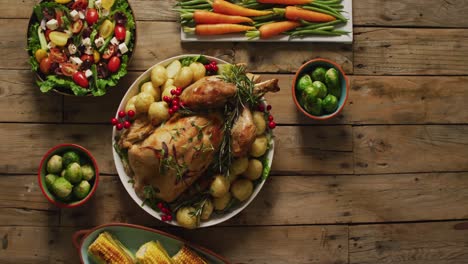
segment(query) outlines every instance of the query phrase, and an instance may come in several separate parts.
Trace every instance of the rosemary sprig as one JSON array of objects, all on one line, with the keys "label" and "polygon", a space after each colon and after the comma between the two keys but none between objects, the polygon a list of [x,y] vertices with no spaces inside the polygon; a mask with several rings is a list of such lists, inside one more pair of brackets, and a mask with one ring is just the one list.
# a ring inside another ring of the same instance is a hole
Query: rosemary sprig
[{"label": "rosemary sprig", "polygon": [[252,109],[258,105],[261,99],[261,97],[254,94],[254,89],[255,85],[253,81],[249,79],[245,72],[245,67],[242,65],[231,65],[222,72],[221,79],[226,82],[236,84],[237,90],[233,100],[225,105],[224,114],[225,122],[223,126],[223,136],[217,158],[215,161],[214,168],[215,171],[229,177],[229,168],[231,165],[233,158],[231,147],[231,130],[235,122],[239,117],[243,107],[247,107]]}]

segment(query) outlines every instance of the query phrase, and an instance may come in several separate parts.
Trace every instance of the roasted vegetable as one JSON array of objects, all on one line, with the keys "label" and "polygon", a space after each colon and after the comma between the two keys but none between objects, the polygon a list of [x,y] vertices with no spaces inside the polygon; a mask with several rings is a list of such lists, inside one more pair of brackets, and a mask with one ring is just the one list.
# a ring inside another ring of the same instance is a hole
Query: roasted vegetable
[{"label": "roasted vegetable", "polygon": [[154,242],[156,241],[150,241],[141,246],[138,250],[136,254],[136,257],[139,264],[170,264],[174,263],[164,248],[159,242],[160,241]]},{"label": "roasted vegetable", "polygon": [[174,254],[173,258],[174,264],[206,264],[208,263],[204,260],[193,251],[188,248],[188,247],[184,245],[179,251],[175,256]]},{"label": "roasted vegetable", "polygon": [[89,247],[88,250],[89,255],[98,263],[115,264],[136,264],[136,259],[130,251],[108,232],[102,232],[98,237]]}]

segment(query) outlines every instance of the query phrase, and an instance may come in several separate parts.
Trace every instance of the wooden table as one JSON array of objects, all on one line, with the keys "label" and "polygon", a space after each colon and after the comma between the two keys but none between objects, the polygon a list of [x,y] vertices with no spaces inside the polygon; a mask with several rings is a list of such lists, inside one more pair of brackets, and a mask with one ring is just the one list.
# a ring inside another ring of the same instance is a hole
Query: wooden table
[{"label": "wooden table", "polygon": [[[354,45],[287,43],[283,44],[251,43],[181,44],[175,14],[170,10],[175,1],[132,0],[138,22],[139,42],[130,72],[121,85],[100,98],[75,98],[41,93],[33,82],[25,50],[27,21],[36,0],[0,0],[0,145],[0,263],[78,263],[78,256],[71,243],[71,234],[75,231],[110,222],[125,222],[161,228],[207,247],[238,263],[451,263],[468,263],[468,28],[468,6],[464,0],[394,0],[354,0]],[[276,130],[277,143],[272,174],[261,193],[247,209],[235,218],[217,227],[188,231],[169,227],[151,217],[135,204],[123,188],[116,174],[111,154],[111,128],[108,123],[127,87],[141,72],[162,59],[184,53],[203,53],[220,57],[232,62],[247,62],[253,71],[280,78],[281,93],[267,96],[279,126]],[[61,210],[48,203],[41,193],[36,178],[36,171],[41,157],[50,147],[63,142],[74,142],[89,148],[96,157],[102,171],[101,184],[95,197],[83,208]],[[332,121],[319,123],[309,120],[296,110],[291,97],[290,88],[294,72],[303,62],[316,57],[328,58],[340,64],[351,78],[350,97],[342,114]]]}]

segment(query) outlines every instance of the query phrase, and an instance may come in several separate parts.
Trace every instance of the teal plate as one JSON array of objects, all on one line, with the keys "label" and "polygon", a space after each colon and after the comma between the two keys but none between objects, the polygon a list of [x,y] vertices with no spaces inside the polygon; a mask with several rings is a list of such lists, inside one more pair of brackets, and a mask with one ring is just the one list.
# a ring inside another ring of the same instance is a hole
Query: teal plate
[{"label": "teal plate", "polygon": [[143,226],[121,223],[114,223],[98,226],[89,230],[81,230],[76,232],[73,236],[73,243],[80,255],[81,263],[86,264],[91,264],[95,263],[88,255],[87,249],[94,241],[100,233],[107,231],[113,235],[132,252],[135,254],[139,247],[145,243],[151,241],[159,241],[164,247],[170,256],[175,255],[183,246],[185,244],[206,260],[209,264],[218,264],[231,263],[219,255],[218,255],[204,248],[185,241],[182,239],[170,234],[157,230],[148,228]]}]

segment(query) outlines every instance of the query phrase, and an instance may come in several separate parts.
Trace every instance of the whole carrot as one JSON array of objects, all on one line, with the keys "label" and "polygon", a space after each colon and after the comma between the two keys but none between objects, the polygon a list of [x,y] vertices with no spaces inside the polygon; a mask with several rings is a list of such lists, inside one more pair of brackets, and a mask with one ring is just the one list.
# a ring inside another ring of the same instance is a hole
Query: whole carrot
[{"label": "whole carrot", "polygon": [[284,13],[285,17],[290,20],[296,20],[294,21],[304,20],[312,22],[327,22],[336,20],[337,19],[333,16],[326,14],[318,12],[307,10],[293,6],[287,6]]},{"label": "whole carrot", "polygon": [[247,23],[251,24],[255,21],[247,17],[239,16],[234,16],[222,14],[218,14],[213,12],[201,10],[198,10],[193,12],[193,18],[196,24],[218,24],[225,23],[230,24]]},{"label": "whole carrot", "polygon": [[281,21],[279,22],[268,23],[259,27],[258,31],[249,31],[246,33],[246,37],[250,39],[257,38],[255,37],[259,37],[262,39],[266,39],[298,27],[302,24],[301,23],[293,21]]},{"label": "whole carrot", "polygon": [[314,1],[312,0],[257,0],[257,2],[264,4],[271,4],[288,5],[304,5],[309,4]]},{"label": "whole carrot", "polygon": [[251,17],[267,15],[272,13],[272,11],[257,10],[243,7],[237,5],[223,0],[214,0],[212,6],[214,12],[229,15],[235,15],[240,16]]},{"label": "whole carrot", "polygon": [[255,30],[255,27],[251,26],[242,25],[236,24],[199,24],[201,25],[196,25],[195,28],[190,28],[186,27],[184,28],[184,32],[189,33],[194,33],[197,35],[217,35],[244,32],[250,30]]}]

